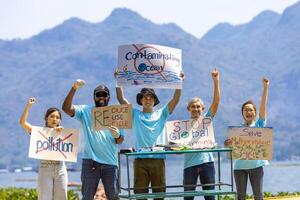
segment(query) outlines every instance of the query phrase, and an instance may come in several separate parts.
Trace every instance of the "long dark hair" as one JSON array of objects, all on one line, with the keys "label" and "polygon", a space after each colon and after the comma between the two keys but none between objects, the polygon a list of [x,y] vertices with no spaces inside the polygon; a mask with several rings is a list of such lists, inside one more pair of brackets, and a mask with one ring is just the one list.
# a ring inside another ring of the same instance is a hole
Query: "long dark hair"
[{"label": "long dark hair", "polygon": [[56,111],[59,113],[60,120],[62,120],[61,113],[61,112],[58,108],[54,107],[49,107],[51,108],[48,108],[46,112],[44,117],[45,121],[46,128],[48,126],[47,123],[47,119],[50,114]]}]

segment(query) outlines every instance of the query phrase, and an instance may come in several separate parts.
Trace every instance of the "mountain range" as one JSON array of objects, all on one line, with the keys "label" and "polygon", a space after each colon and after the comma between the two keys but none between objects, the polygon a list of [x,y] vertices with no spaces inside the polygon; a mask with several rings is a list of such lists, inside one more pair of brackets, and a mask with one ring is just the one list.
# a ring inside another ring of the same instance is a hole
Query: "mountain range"
[{"label": "mountain range", "polygon": [[[268,126],[274,127],[273,154],[274,159],[282,160],[300,157],[299,143],[300,131],[300,111],[298,102],[300,97],[300,31],[300,1],[284,10],[282,14],[271,11],[264,11],[247,23],[238,25],[232,25],[228,23],[220,23],[207,32],[202,38],[198,38],[186,32],[174,23],[162,24],[155,24],[134,11],[124,8],[115,9],[103,22],[92,23],[76,18],[71,18],[51,29],[45,30],[27,39],[0,40],[0,75],[1,79],[0,120],[1,124],[0,131],[1,137],[0,166],[18,166],[36,162],[27,158],[29,141],[29,136],[20,128],[18,121],[29,97],[33,96],[37,98],[37,103],[32,108],[29,115],[29,123],[43,127],[43,115],[47,108],[53,106],[60,107],[65,97],[75,80],[79,78],[86,80],[86,86],[78,91],[74,99],[74,104],[93,104],[93,89],[100,83],[108,85],[112,92],[111,104],[117,104],[114,91],[115,83],[113,76],[114,69],[117,64],[117,50],[119,45],[137,43],[157,44],[182,49],[185,78],[181,101],[170,119],[185,119],[189,117],[186,108],[187,101],[195,96],[200,96],[208,108],[212,100],[213,90],[213,83],[210,72],[216,67],[220,73],[221,101],[219,109],[214,121],[216,139],[221,147],[226,135],[228,125],[240,125],[243,121],[240,109],[242,103],[249,99],[253,99],[259,107],[262,90],[262,76],[269,77],[270,83],[268,105]],[[159,89],[158,94],[162,105],[167,104],[173,90]],[[63,114],[63,126],[80,128],[79,122]],[[139,88],[125,88],[126,97],[135,104],[135,95],[139,92]],[[128,130],[126,142],[121,146],[133,146],[133,134]]]}]

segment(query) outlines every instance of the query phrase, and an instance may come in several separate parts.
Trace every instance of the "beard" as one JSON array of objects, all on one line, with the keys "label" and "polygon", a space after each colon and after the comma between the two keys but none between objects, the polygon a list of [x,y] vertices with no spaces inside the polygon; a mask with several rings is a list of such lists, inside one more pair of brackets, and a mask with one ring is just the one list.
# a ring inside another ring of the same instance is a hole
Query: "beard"
[{"label": "beard", "polygon": [[97,107],[103,107],[108,105],[108,101],[95,101],[96,108]]}]

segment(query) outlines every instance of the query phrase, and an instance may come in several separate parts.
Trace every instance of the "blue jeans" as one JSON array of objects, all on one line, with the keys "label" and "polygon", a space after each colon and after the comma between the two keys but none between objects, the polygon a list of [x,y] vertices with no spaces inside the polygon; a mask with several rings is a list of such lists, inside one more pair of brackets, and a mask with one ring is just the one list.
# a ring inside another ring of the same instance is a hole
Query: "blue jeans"
[{"label": "blue jeans", "polygon": [[[184,169],[184,177],[183,184],[186,185],[196,185],[197,183],[198,175],[200,178],[200,183],[203,184],[214,184],[215,182],[215,171],[214,162],[208,162],[210,163],[205,163]],[[192,187],[184,187],[184,191],[193,191],[197,188],[194,186],[195,187],[190,186]],[[216,187],[212,186],[202,186],[203,190],[212,190]],[[205,200],[213,200],[216,198],[213,196],[204,196]],[[192,200],[195,198],[193,197],[185,197],[184,200]]]},{"label": "blue jeans", "polygon": [[246,198],[247,185],[248,177],[249,176],[250,181],[252,188],[255,200],[263,200],[263,173],[264,175],[263,167],[258,167],[258,168],[243,170],[234,170],[234,174],[237,192],[238,200],[245,200]]},{"label": "blue jeans", "polygon": [[90,159],[83,159],[82,166],[81,178],[82,184],[82,199],[85,200],[93,200],[95,194],[97,190],[100,179],[101,179],[103,184],[106,196],[108,200],[114,200],[119,199],[118,196],[118,170],[117,166],[104,164],[99,163]]}]

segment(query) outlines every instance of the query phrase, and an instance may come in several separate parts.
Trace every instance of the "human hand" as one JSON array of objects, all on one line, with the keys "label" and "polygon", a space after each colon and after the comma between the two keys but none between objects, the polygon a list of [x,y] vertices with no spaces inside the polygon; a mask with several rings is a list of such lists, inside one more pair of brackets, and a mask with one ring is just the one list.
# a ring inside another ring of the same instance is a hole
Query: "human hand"
[{"label": "human hand", "polygon": [[28,105],[32,106],[36,101],[37,100],[33,97],[31,97],[28,101]]},{"label": "human hand", "polygon": [[85,81],[80,79],[77,79],[73,85],[72,87],[76,90],[80,88],[85,85]]},{"label": "human hand", "polygon": [[183,71],[182,72],[181,70],[179,75],[182,80],[186,79],[185,78],[185,75]]},{"label": "human hand", "polygon": [[224,147],[231,147],[232,145],[232,140],[230,139],[226,139],[224,142]]},{"label": "human hand", "polygon": [[118,68],[115,68],[114,73],[114,77],[117,78],[117,76],[119,72],[118,73]]},{"label": "human hand", "polygon": [[107,128],[109,129],[111,133],[114,138],[119,138],[120,136],[120,132],[118,128],[114,126],[111,126]]},{"label": "human hand", "polygon": [[269,80],[265,77],[263,77],[262,80],[263,80],[263,84],[264,86],[268,86],[269,84]]},{"label": "human hand", "polygon": [[64,128],[61,126],[57,126],[59,127],[55,127],[54,130],[58,132],[61,132]]},{"label": "human hand", "polygon": [[211,74],[214,81],[218,81],[219,79],[219,73],[217,69],[215,68],[212,72]]}]

